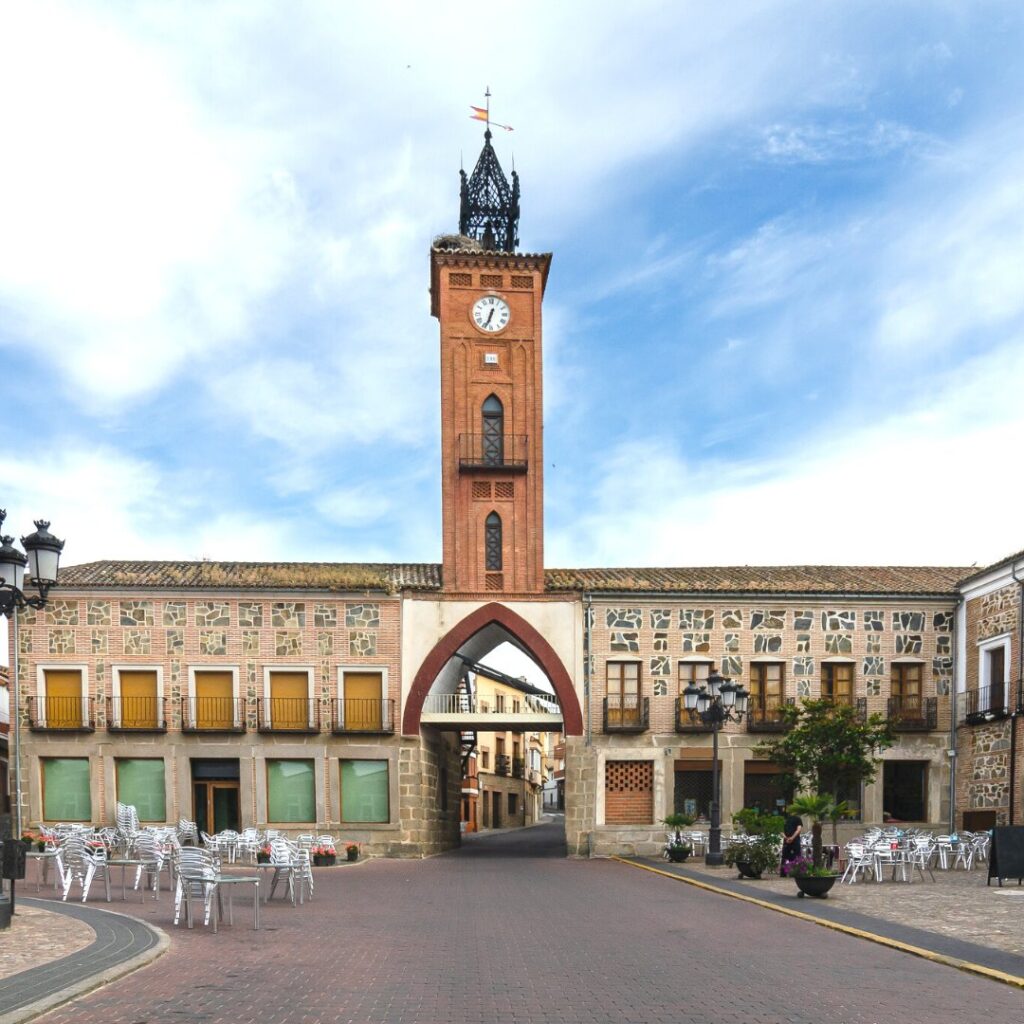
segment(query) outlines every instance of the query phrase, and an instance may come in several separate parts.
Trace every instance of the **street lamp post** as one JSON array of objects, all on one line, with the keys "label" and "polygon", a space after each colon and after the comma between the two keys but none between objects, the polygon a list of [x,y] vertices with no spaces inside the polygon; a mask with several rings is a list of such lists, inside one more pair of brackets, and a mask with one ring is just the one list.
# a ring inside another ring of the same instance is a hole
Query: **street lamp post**
[{"label": "street lamp post", "polygon": [[[12,676],[11,681],[12,713],[14,804],[14,834],[20,838],[21,832],[20,718],[18,647],[17,632],[18,612],[25,607],[40,609],[46,605],[50,588],[57,582],[58,566],[64,543],[49,533],[49,521],[39,520],[34,523],[36,531],[20,540],[25,553],[15,548],[13,536],[0,536],[0,614],[12,620]],[[25,582],[26,567],[36,591],[33,595],[25,592]],[[0,508],[0,535],[6,517],[6,510]]]},{"label": "street lamp post", "polygon": [[711,728],[713,740],[712,773],[712,794],[710,806],[709,848],[705,858],[707,865],[718,866],[722,865],[720,805],[719,799],[718,734],[723,724],[729,721],[741,721],[747,712],[749,694],[741,684],[734,684],[730,679],[721,677],[714,667],[709,674],[706,685],[698,687],[693,681],[683,690],[684,706],[693,721],[699,720]]}]

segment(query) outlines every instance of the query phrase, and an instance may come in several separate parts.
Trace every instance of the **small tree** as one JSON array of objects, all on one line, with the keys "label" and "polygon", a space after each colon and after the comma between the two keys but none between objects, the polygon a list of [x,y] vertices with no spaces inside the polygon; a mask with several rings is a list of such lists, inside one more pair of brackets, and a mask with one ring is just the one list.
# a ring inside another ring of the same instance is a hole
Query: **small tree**
[{"label": "small tree", "polygon": [[812,818],[812,851],[813,863],[816,868],[821,866],[822,854],[822,823],[827,817],[830,811],[835,805],[832,796],[828,794],[809,794],[798,797],[788,808],[789,812],[798,816]]},{"label": "small tree", "polygon": [[768,758],[780,765],[785,781],[805,792],[840,794],[849,787],[873,781],[877,770],[877,754],[893,744],[893,737],[888,720],[880,715],[862,716],[855,707],[823,699],[805,699],[799,706],[785,705],[779,710],[789,731],[758,744],[754,749],[755,756]]}]

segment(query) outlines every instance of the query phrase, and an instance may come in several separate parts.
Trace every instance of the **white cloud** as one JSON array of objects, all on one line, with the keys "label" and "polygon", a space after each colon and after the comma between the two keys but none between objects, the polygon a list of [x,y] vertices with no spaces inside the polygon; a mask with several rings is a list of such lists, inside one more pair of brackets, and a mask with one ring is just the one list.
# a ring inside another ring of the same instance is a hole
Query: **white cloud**
[{"label": "white cloud", "polygon": [[604,460],[604,470],[584,511],[568,530],[548,532],[548,565],[866,564],[983,564],[1020,545],[1020,515],[1014,502],[997,497],[1012,473],[1014,455],[1024,444],[1024,418],[1009,382],[1024,380],[1024,334],[998,352],[960,368],[921,393],[905,412],[888,415],[860,428],[834,422],[807,443],[777,451],[770,462],[723,462],[699,466],[680,456],[673,447],[638,440],[621,445]]}]

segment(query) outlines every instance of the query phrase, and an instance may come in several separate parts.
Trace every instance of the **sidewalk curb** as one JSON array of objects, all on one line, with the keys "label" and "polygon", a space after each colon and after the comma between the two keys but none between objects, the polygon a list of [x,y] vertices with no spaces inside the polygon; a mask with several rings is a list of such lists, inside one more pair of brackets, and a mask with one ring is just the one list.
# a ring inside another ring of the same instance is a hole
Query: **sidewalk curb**
[{"label": "sidewalk curb", "polygon": [[[167,951],[170,945],[169,936],[161,929],[133,916],[95,907],[88,908],[98,913],[127,918],[146,927],[156,937],[155,945],[123,961],[96,974],[58,990],[44,997],[0,1015],[0,1024],[21,1024],[135,971],[147,965]],[[60,903],[43,908],[60,914]],[[17,975],[11,975],[6,981],[16,980]]]},{"label": "sidewalk curb", "polygon": [[974,974],[1024,990],[1024,976],[1015,975],[893,939],[878,934],[781,906],[756,897],[733,892],[709,883],[679,875],[617,856],[610,856],[610,860],[646,871],[714,893],[755,905],[779,913],[837,931],[969,973]]}]

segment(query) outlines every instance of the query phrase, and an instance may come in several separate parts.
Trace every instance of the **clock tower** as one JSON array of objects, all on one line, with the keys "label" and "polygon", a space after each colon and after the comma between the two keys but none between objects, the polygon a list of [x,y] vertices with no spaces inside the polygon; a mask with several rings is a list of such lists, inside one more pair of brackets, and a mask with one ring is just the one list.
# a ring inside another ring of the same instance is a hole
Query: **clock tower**
[{"label": "clock tower", "polygon": [[461,171],[460,234],[440,236],[431,248],[431,311],[440,324],[443,557],[443,590],[449,593],[536,594],[544,591],[543,532],[542,303],[551,255],[518,253],[519,181],[514,170],[509,183],[493,150],[489,125],[481,154],[470,177]]}]

